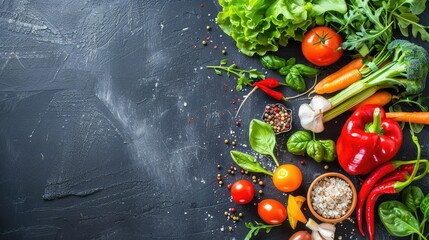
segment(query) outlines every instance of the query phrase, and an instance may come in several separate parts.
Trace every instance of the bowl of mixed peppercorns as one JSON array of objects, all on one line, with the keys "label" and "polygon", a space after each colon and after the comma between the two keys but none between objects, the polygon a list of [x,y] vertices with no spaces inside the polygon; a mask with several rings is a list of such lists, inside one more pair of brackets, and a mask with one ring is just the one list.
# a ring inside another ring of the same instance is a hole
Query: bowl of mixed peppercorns
[{"label": "bowl of mixed peppercorns", "polygon": [[264,112],[262,116],[263,121],[269,124],[273,129],[276,135],[277,134],[284,133],[290,131],[292,127],[292,110],[287,108],[283,105],[279,103],[274,103],[276,104],[267,104],[264,110]]}]

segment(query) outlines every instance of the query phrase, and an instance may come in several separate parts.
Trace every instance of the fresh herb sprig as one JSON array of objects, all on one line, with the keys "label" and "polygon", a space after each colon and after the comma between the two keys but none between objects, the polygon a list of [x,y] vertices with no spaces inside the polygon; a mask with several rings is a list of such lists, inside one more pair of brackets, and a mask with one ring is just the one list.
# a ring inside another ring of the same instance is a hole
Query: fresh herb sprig
[{"label": "fresh herb sprig", "polygon": [[265,230],[266,233],[269,233],[273,227],[277,227],[282,225],[281,224],[273,225],[268,225],[260,223],[256,221],[255,222],[256,225],[250,222],[246,222],[245,225],[246,227],[250,229],[244,240],[250,240],[251,238],[252,237],[257,235],[261,229]]},{"label": "fresh herb sprig", "polygon": [[390,0],[380,1],[358,0],[348,0],[348,13],[342,14],[332,12],[328,12],[325,17],[326,22],[331,25],[337,27],[339,32],[345,36],[345,40],[341,47],[347,50],[357,50],[364,57],[373,50],[379,51],[393,39],[393,29],[398,28],[403,36],[407,37],[411,34],[415,38],[419,35],[422,40],[429,42],[429,37],[428,26],[424,26],[419,23],[419,15],[424,11],[427,0]]},{"label": "fresh herb sprig", "polygon": [[260,80],[265,78],[265,75],[261,72],[256,69],[252,69],[248,70],[238,68],[238,66],[234,63],[228,66],[227,67],[228,61],[227,59],[222,59],[219,64],[218,66],[207,66],[206,68],[210,69],[214,69],[214,70],[216,74],[221,76],[222,75],[222,71],[225,71],[228,77],[230,77],[232,73],[238,77],[237,81],[236,90],[240,92],[243,88],[243,86],[250,86],[254,81],[255,80]]}]

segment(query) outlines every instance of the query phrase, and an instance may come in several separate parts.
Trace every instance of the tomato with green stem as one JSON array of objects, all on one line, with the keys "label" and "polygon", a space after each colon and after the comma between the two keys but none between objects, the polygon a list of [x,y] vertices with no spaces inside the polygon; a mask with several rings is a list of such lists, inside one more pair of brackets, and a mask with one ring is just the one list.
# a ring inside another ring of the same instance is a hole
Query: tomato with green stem
[{"label": "tomato with green stem", "polygon": [[242,205],[248,203],[253,199],[254,195],[254,187],[250,181],[242,179],[235,182],[231,187],[231,195],[233,200],[237,203]]},{"label": "tomato with green stem", "polygon": [[287,213],[286,208],[283,204],[278,201],[274,199],[263,199],[258,205],[258,214],[265,223],[270,224],[279,224],[283,223],[286,219],[287,217]]},{"label": "tomato with green stem", "polygon": [[302,42],[301,46],[303,55],[308,61],[317,66],[327,66],[333,64],[341,58],[343,51],[341,48],[342,40],[341,36],[331,28],[323,26],[318,26],[308,31],[305,35]]}]

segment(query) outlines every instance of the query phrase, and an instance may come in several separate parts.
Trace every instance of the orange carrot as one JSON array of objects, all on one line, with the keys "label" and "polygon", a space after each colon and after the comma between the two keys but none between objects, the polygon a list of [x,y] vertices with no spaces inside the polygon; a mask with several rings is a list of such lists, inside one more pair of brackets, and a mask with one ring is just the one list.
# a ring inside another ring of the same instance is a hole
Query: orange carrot
[{"label": "orange carrot", "polygon": [[396,121],[403,122],[408,122],[422,124],[429,124],[429,112],[386,112],[386,117],[392,119]]},{"label": "orange carrot", "polygon": [[[344,72],[338,77],[330,82],[325,83],[315,87],[314,92],[318,93],[316,94],[332,93],[345,88],[352,84],[353,83],[360,80],[363,77],[358,69],[353,69],[348,71]],[[320,81],[318,85],[321,83]]]},{"label": "orange carrot", "polygon": [[327,76],[318,83],[315,87],[315,88],[314,92],[318,94],[323,94],[323,87],[324,85],[333,81],[337,79],[346,73],[354,69],[360,70],[359,69],[364,66],[363,58],[356,58],[351,61],[347,64],[335,72]]},{"label": "orange carrot", "polygon": [[381,106],[383,106],[390,102],[392,100],[393,96],[390,92],[382,90],[377,92],[358,104],[350,109],[348,109],[353,111],[356,110],[359,106],[367,104],[375,104]]}]

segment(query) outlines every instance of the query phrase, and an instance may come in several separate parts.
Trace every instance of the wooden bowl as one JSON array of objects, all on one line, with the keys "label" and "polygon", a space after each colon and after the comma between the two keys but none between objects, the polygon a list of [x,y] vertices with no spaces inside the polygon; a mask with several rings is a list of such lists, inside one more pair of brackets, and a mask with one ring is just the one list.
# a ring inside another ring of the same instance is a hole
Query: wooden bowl
[{"label": "wooden bowl", "polygon": [[[342,174],[335,172],[330,172],[321,175],[314,180],[310,186],[307,193],[308,206],[312,214],[319,220],[323,222],[330,223],[336,223],[341,222],[348,218],[353,212],[356,206],[357,200],[357,192],[355,187],[349,178]],[[327,178],[328,177],[336,177],[341,179],[345,181],[350,187],[352,191],[352,201],[349,209],[348,209],[344,215],[339,218],[328,218],[324,217],[317,212],[313,207],[312,191],[313,191],[317,183],[323,179]]]}]

